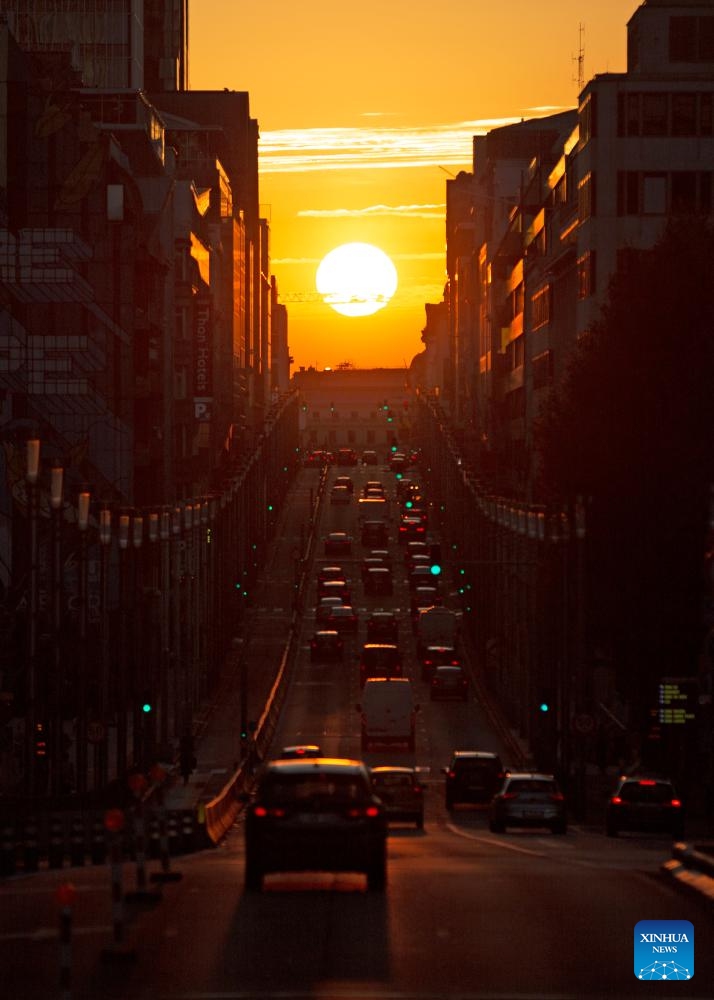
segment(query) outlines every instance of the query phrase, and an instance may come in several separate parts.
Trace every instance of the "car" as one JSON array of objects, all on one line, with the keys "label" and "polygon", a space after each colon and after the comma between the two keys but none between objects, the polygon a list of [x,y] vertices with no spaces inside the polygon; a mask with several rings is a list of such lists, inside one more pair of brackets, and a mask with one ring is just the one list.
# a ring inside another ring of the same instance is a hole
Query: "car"
[{"label": "car", "polygon": [[277,759],[293,759],[318,758],[324,756],[320,746],[316,744],[300,744],[298,745],[292,745],[283,747]]},{"label": "car", "polygon": [[409,575],[417,566],[425,566],[430,569],[432,562],[430,556],[425,553],[409,553],[405,561],[405,569]]},{"label": "car", "polygon": [[345,485],[334,485],[330,491],[330,505],[346,505],[352,503],[352,493]]},{"label": "car", "polygon": [[408,584],[410,591],[414,591],[421,586],[434,586],[437,582],[437,577],[432,573],[431,564],[428,562],[411,566],[408,571]]},{"label": "car", "polygon": [[323,624],[328,620],[330,609],[335,606],[341,606],[343,603],[339,597],[333,596],[329,596],[324,598],[319,599],[316,609],[316,624]]},{"label": "car", "polygon": [[378,456],[376,451],[369,449],[362,451],[362,461],[363,465],[378,465]]},{"label": "car", "polygon": [[430,680],[430,700],[441,700],[455,698],[464,701],[468,701],[469,683],[465,671],[461,665],[441,665],[433,669]]},{"label": "car", "polygon": [[317,577],[318,583],[329,580],[345,580],[346,578],[345,572],[342,566],[336,565],[326,565],[321,567],[318,571]]},{"label": "car", "polygon": [[423,680],[431,680],[432,673],[437,668],[441,666],[461,666],[461,661],[454,647],[443,645],[429,645],[424,649],[423,654],[420,658],[421,664],[421,675]]},{"label": "car", "polygon": [[396,495],[399,501],[406,499],[413,486],[415,485],[413,480],[404,477],[396,483]]},{"label": "car", "polygon": [[319,599],[329,596],[335,596],[339,597],[342,603],[350,603],[351,595],[351,591],[349,586],[344,579],[340,580],[327,580],[318,582],[317,591]]},{"label": "car", "polygon": [[370,491],[374,490],[379,491],[380,495],[385,496],[385,489],[381,480],[367,480],[362,489],[362,495],[367,496]]},{"label": "car", "polygon": [[307,467],[321,467],[330,464],[330,457],[328,452],[317,449],[319,450],[314,450],[307,455],[304,461],[304,465]]},{"label": "car", "polygon": [[322,629],[316,631],[313,635],[310,641],[310,657],[312,662],[323,662],[343,659],[344,653],[344,641],[339,633],[336,629]]},{"label": "car", "polygon": [[354,491],[354,485],[353,481],[351,477],[346,475],[340,475],[336,477],[333,488],[338,486],[340,487],[344,487],[348,490],[351,495]]},{"label": "car", "polygon": [[358,463],[358,459],[356,451],[351,448],[344,447],[338,449],[336,455],[336,464],[339,466],[356,466]]},{"label": "car", "polygon": [[364,589],[366,594],[374,596],[388,595],[392,595],[393,591],[393,583],[391,570],[385,566],[373,566],[368,568],[364,577]]},{"label": "car", "polygon": [[488,803],[500,786],[505,774],[501,759],[497,753],[490,751],[462,749],[454,751],[448,767],[442,769],[445,776],[445,802],[447,810],[460,803]]},{"label": "car", "polygon": [[325,620],[327,628],[336,630],[341,633],[355,633],[358,631],[359,619],[352,606],[343,604],[338,606],[335,605],[330,608]]},{"label": "car", "polygon": [[390,643],[367,643],[362,646],[359,665],[360,677],[360,684],[362,688],[367,680],[376,677],[386,677],[390,678],[401,677],[403,673],[402,659],[398,645]]},{"label": "car", "polygon": [[385,521],[379,520],[368,520],[363,522],[361,529],[361,544],[366,547],[378,547],[388,545],[388,527]]},{"label": "car", "polygon": [[416,767],[384,765],[371,768],[372,784],[375,792],[382,801],[384,805],[388,822],[414,822],[418,830],[424,827],[424,786],[420,780]]},{"label": "car", "polygon": [[369,556],[362,560],[360,569],[363,586],[366,583],[368,571],[373,568],[388,568],[382,558]]},{"label": "car", "polygon": [[384,492],[382,489],[372,488],[367,490],[364,494],[364,498],[368,500],[387,500]]},{"label": "car", "polygon": [[410,559],[417,554],[426,556],[430,559],[430,548],[428,544],[425,540],[412,540],[406,542],[404,553],[404,563],[408,566]]},{"label": "car", "polygon": [[442,600],[437,588],[432,586],[431,587],[419,586],[412,592],[410,600],[410,610],[413,630],[416,632],[418,624],[420,611],[424,610],[430,607],[438,606]]},{"label": "car", "polygon": [[391,568],[392,564],[391,554],[387,548],[378,548],[372,549],[368,552],[368,557],[380,558],[385,565]]},{"label": "car", "polygon": [[553,834],[565,835],[567,831],[567,819],[565,799],[553,774],[521,772],[515,772],[506,776],[500,790],[493,796],[489,810],[489,829],[495,833],[503,833],[508,826],[525,827],[549,827]]},{"label": "car", "polygon": [[246,891],[255,892],[262,890],[265,874],[285,872],[357,872],[366,874],[368,891],[384,891],[387,878],[387,817],[385,807],[374,791],[368,770],[361,761],[344,758],[311,758],[269,761],[260,771],[254,793],[243,793],[242,798],[245,803],[245,844],[244,883]]},{"label": "car", "polygon": [[398,526],[398,541],[402,544],[409,541],[424,540],[426,533],[426,527],[420,517],[402,516]]},{"label": "car", "polygon": [[352,550],[352,538],[346,531],[333,531],[328,534],[324,541],[324,549],[325,555],[334,555],[351,554]]},{"label": "car", "polygon": [[371,613],[366,622],[367,641],[373,643],[389,643],[398,644],[399,622],[397,617],[394,612],[378,610]]},{"label": "car", "polygon": [[655,775],[621,775],[606,806],[606,832],[608,837],[616,837],[622,831],[657,832],[668,832],[675,840],[684,837],[684,806],[672,781],[666,777]]}]

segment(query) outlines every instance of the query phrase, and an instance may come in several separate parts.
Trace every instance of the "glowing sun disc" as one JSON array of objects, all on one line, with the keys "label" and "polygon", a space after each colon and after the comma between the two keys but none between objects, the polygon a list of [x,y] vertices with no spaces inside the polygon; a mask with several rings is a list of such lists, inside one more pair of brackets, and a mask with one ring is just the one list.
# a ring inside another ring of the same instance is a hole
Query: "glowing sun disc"
[{"label": "glowing sun disc", "polygon": [[371,244],[354,242],[339,246],[328,253],[319,264],[316,275],[316,286],[324,301],[336,311],[346,316],[363,316],[370,315],[385,307],[393,296],[397,288],[398,280],[396,268],[386,253]]}]

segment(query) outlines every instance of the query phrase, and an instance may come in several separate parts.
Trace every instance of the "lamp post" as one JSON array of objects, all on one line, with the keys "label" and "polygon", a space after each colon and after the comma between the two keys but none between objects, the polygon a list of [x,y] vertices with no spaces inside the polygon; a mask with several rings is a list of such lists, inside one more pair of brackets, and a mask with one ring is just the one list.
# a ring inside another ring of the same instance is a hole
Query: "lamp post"
[{"label": "lamp post", "polygon": [[97,746],[95,758],[95,787],[103,787],[108,781],[108,732],[107,723],[110,702],[109,693],[110,664],[109,649],[109,564],[112,533],[111,511],[105,507],[100,511],[99,520],[100,564],[100,596],[101,670],[99,700],[100,721],[103,727],[104,736]]},{"label": "lamp post", "polygon": [[87,754],[87,658],[86,653],[88,609],[88,538],[87,531],[89,520],[91,494],[87,491],[81,491],[78,497],[78,507],[77,522],[80,535],[79,576],[79,619],[78,696],[77,739],[77,791],[83,793],[87,788],[88,765]]},{"label": "lamp post", "polygon": [[141,556],[144,526],[144,519],[142,515],[135,515],[132,520],[131,542],[134,551],[133,564],[132,609],[132,631],[133,635],[130,690],[131,694],[131,708],[133,719],[133,763],[142,766],[146,745],[146,735],[145,728],[147,724],[139,703],[143,681],[143,672],[140,684],[139,672],[143,657],[144,632],[143,625],[143,586]]},{"label": "lamp post", "polygon": [[171,607],[170,578],[170,556],[171,516],[169,510],[163,510],[160,515],[159,524],[160,550],[160,640],[161,644],[159,662],[159,737],[162,749],[168,745],[169,721],[169,695],[168,672],[170,644]]},{"label": "lamp post", "polygon": [[52,614],[53,662],[54,722],[52,737],[52,789],[55,794],[61,794],[63,786],[64,733],[63,728],[65,692],[64,659],[62,652],[62,571],[61,538],[63,491],[63,467],[56,463],[52,466],[50,481],[50,499],[52,534]]},{"label": "lamp post", "polygon": [[128,648],[127,637],[129,633],[128,596],[128,556],[130,516],[122,513],[119,518],[118,542],[119,550],[119,652],[116,691],[117,703],[117,741],[116,764],[117,776],[122,777],[126,773],[127,759],[127,679],[128,661],[127,652]]},{"label": "lamp post", "polygon": [[34,795],[36,790],[36,778],[35,739],[37,723],[37,643],[39,596],[38,587],[38,529],[37,484],[39,472],[41,442],[37,437],[27,440],[26,453],[26,475],[28,510],[30,534],[29,610],[28,621],[28,651],[26,753],[27,786],[30,795]]}]

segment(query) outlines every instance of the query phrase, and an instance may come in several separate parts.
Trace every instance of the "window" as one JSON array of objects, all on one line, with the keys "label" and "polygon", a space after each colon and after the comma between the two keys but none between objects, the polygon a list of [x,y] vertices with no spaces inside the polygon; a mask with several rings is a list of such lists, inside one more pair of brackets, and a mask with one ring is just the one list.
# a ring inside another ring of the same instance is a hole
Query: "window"
[{"label": "window", "polygon": [[592,138],[597,138],[597,117],[596,113],[597,107],[596,98],[596,94],[589,94],[580,109],[579,120],[580,139],[584,144]]},{"label": "window", "polygon": [[712,94],[710,93],[704,93],[700,95],[699,108],[699,131],[701,135],[711,136],[713,133]]},{"label": "window", "polygon": [[550,284],[536,293],[532,298],[532,328],[536,329],[549,323],[551,319],[551,303],[552,297]]},{"label": "window", "polygon": [[626,130],[625,134],[631,136],[636,136],[640,134],[640,93],[631,93],[625,95],[626,105]]},{"label": "window", "polygon": [[552,350],[546,350],[533,358],[532,366],[533,376],[533,385],[536,389],[544,387],[552,383],[554,370],[553,361],[553,354]]},{"label": "window", "polygon": [[618,216],[635,215],[639,213],[639,173],[632,171],[620,171],[617,176],[617,212]]},{"label": "window", "polygon": [[696,94],[692,93],[686,94],[673,93],[672,98],[672,136],[687,136],[696,134]]},{"label": "window", "polygon": [[577,262],[578,280],[578,298],[582,300],[594,294],[596,289],[595,258],[595,251],[590,251],[579,258]]},{"label": "window", "polygon": [[697,208],[697,174],[693,172],[674,172],[671,176],[671,202],[670,206],[672,214],[687,214],[695,212]]},{"label": "window", "polygon": [[664,93],[648,93],[642,95],[642,136],[666,136],[668,131],[668,95]]},{"label": "window", "polygon": [[642,185],[642,213],[646,215],[658,215],[665,214],[666,210],[666,181],[667,179],[665,174],[644,174]]},{"label": "window", "polygon": [[669,57],[671,62],[685,62],[689,63],[714,61],[714,17],[710,16],[697,17],[693,16],[675,16],[670,18],[669,25]]},{"label": "window", "polygon": [[581,222],[596,214],[595,209],[595,179],[594,174],[590,173],[578,183],[578,215]]}]

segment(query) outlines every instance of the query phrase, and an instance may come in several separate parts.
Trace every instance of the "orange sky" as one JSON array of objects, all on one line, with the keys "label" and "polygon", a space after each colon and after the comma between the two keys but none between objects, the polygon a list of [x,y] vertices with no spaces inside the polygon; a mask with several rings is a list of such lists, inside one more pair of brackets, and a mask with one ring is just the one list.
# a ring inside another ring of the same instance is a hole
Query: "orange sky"
[{"label": "orange sky", "polygon": [[[272,269],[289,315],[289,342],[295,365],[333,366],[347,360],[360,367],[406,365],[422,348],[420,336],[425,320],[424,303],[441,301],[445,274],[444,202],[446,176],[471,167],[471,136],[499,125],[576,106],[579,50],[582,41],[585,81],[597,73],[625,71],[626,23],[639,5],[637,0],[510,0],[507,4],[480,0],[366,0],[352,6],[328,0],[272,0],[268,5],[227,0],[190,0],[190,80],[192,88],[249,91],[251,114],[260,124],[261,213],[270,220]],[[370,317],[343,317],[321,301],[315,290],[315,273],[323,255],[350,240],[375,243],[395,261],[400,285],[390,304]]]}]

